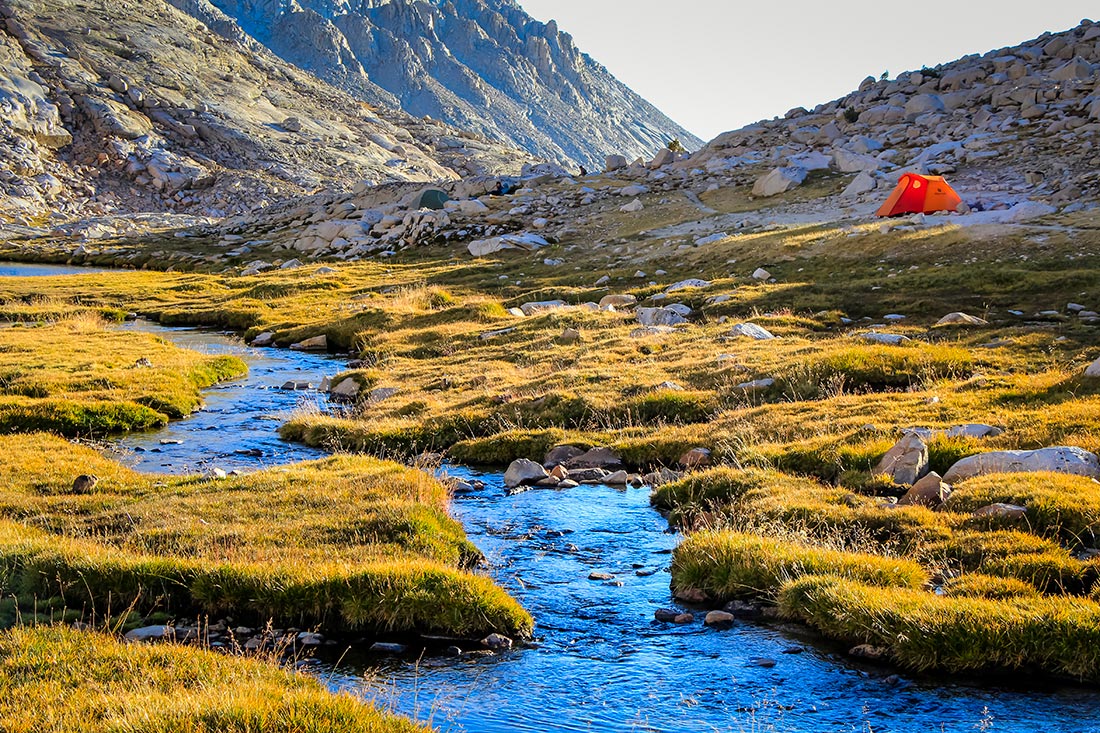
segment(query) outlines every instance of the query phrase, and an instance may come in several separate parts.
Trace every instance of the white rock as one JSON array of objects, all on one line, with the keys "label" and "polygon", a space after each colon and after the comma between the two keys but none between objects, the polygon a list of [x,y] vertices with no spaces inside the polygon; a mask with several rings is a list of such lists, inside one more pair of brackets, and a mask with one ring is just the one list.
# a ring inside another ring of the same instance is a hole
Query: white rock
[{"label": "white rock", "polygon": [[976,476],[994,473],[1003,473],[1047,471],[1092,477],[1100,477],[1100,459],[1094,454],[1078,447],[1068,446],[1058,446],[1029,451],[1014,450],[985,453],[965,458],[955,463],[944,476],[944,482],[951,484]]},{"label": "white rock", "polygon": [[769,280],[772,276],[770,272],[763,268],[757,268],[752,274],[752,278],[759,280]]},{"label": "white rock", "polygon": [[759,325],[751,323],[741,323],[734,326],[731,330],[729,335],[735,337],[746,337],[758,340],[769,340],[777,338],[774,335]]},{"label": "white rock", "polygon": [[548,477],[549,473],[542,465],[528,459],[518,459],[510,464],[504,475],[505,486],[510,489],[536,482]]},{"label": "white rock", "polygon": [[625,197],[637,197],[649,192],[649,188],[643,185],[631,184],[619,190],[619,195]]},{"label": "white rock", "polygon": [[687,289],[703,288],[710,287],[712,283],[701,279],[693,278],[678,282],[666,288],[665,293],[671,293]]},{"label": "white rock", "polygon": [[916,432],[909,432],[888,451],[872,471],[873,475],[886,476],[892,479],[896,484],[907,485],[913,485],[929,471],[929,451],[927,446]]},{"label": "white rock", "polygon": [[640,199],[635,199],[635,200],[619,208],[622,213],[633,213],[641,211],[645,208]]},{"label": "white rock", "polygon": [[911,341],[908,337],[898,334],[892,334],[876,332],[873,331],[860,334],[860,338],[872,342],[890,345],[900,345]]},{"label": "white rock", "polygon": [[652,308],[645,307],[637,309],[635,316],[637,321],[644,326],[674,326],[689,322],[684,316],[674,310],[667,308]]},{"label": "white rock", "polygon": [[877,184],[873,176],[867,171],[861,171],[855,178],[846,188],[842,195],[845,197],[852,198],[875,190]]},{"label": "white rock", "polygon": [[985,326],[990,324],[983,319],[960,312],[954,312],[946,315],[939,320],[934,327],[953,326]]}]

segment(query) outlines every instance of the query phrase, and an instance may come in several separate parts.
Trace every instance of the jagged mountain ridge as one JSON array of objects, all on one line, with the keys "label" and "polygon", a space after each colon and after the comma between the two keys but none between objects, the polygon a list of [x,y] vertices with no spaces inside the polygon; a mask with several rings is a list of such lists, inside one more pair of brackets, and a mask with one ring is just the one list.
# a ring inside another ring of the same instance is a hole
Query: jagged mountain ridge
[{"label": "jagged mountain ridge", "polygon": [[533,19],[514,0],[176,0],[178,5],[197,9],[209,3],[238,22],[241,28],[283,58],[372,103],[390,103],[418,116],[426,115],[523,148],[547,160],[597,167],[610,152],[648,158],[674,137],[691,148],[702,142],[612,76],[604,67],[577,49],[572,38],[552,21],[544,24]]},{"label": "jagged mountain ridge", "polygon": [[266,203],[328,187],[348,188],[359,182],[447,180],[470,174],[518,172],[531,155],[438,122],[421,120],[398,110],[371,107],[283,61],[244,33],[232,19],[202,1],[178,0],[187,13],[161,0],[137,3],[120,0],[0,0],[0,121],[0,220],[35,220],[48,214],[59,220],[132,212],[175,212],[216,217],[262,207]]}]

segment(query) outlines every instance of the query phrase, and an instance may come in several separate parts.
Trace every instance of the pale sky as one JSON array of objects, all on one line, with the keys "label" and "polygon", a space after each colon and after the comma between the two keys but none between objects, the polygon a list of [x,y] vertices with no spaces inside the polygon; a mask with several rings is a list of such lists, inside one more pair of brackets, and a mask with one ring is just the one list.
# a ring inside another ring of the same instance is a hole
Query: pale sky
[{"label": "pale sky", "polygon": [[1031,40],[1045,31],[1061,31],[1077,25],[1082,18],[1100,19],[1097,3],[1078,0],[956,0],[950,3],[895,0],[676,0],[518,0],[527,12],[541,21],[557,19],[560,29],[572,34],[579,48],[607,67],[618,78],[689,130],[708,140],[723,132],[803,106],[809,108],[852,92],[866,76],[892,75]]}]

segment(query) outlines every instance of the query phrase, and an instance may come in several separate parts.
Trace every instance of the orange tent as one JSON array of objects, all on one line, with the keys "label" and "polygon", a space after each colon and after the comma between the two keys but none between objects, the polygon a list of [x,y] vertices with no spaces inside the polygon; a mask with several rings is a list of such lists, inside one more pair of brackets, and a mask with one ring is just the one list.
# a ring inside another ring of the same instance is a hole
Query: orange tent
[{"label": "orange tent", "polygon": [[942,211],[955,211],[962,200],[942,176],[924,176],[914,173],[907,173],[902,175],[895,189],[888,199],[878,211],[876,215],[883,217],[914,213],[928,213]]}]

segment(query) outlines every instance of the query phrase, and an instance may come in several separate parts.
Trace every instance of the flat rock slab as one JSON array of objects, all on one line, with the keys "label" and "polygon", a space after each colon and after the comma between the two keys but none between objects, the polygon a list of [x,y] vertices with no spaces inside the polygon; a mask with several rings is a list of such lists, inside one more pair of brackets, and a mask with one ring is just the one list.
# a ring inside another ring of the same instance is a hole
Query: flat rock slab
[{"label": "flat rock slab", "polygon": [[1009,473],[1046,471],[1091,477],[1095,478],[1100,477],[1100,461],[1095,454],[1078,447],[1066,446],[1060,446],[1028,451],[1009,450],[979,454],[957,461],[943,477],[944,482],[951,484],[976,476],[997,473]]}]

